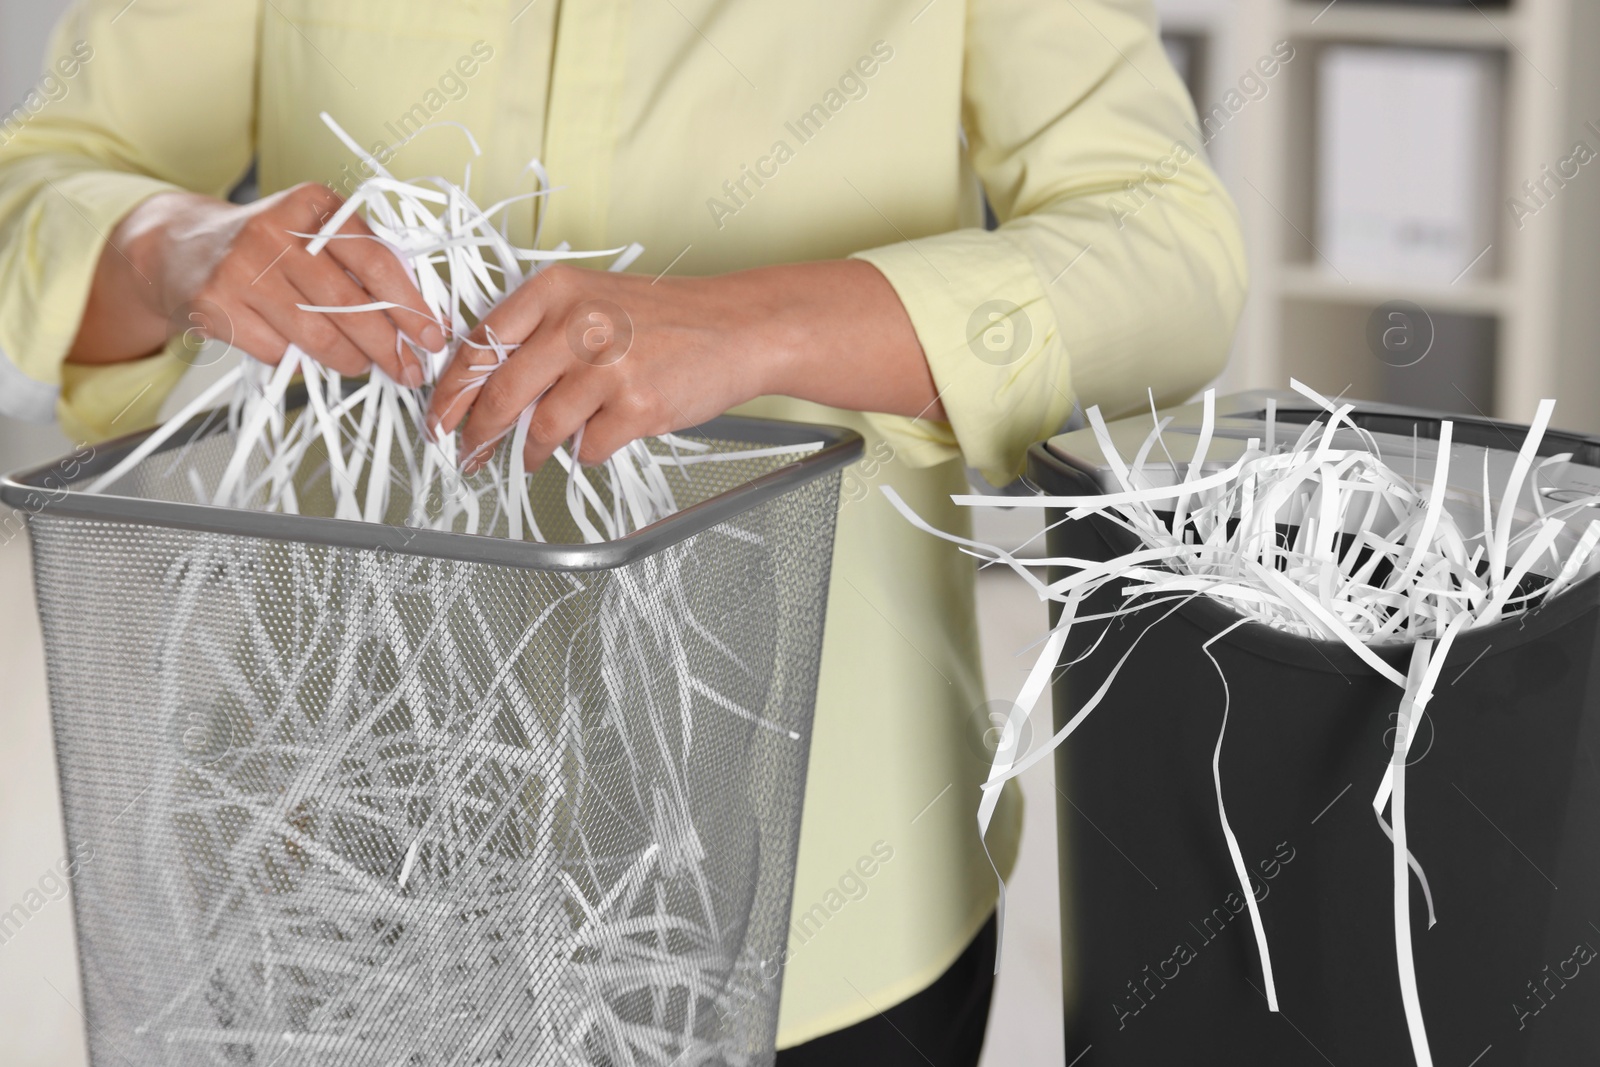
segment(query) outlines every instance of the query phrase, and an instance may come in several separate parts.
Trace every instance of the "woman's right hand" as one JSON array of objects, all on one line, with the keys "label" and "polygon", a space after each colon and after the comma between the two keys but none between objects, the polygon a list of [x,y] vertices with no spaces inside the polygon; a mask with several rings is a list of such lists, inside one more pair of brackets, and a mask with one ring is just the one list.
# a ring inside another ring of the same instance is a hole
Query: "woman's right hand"
[{"label": "woman's right hand", "polygon": [[[329,188],[308,182],[244,206],[188,192],[163,193],[142,203],[119,223],[99,261],[82,324],[68,358],[75,363],[109,363],[141,358],[160,350],[175,335],[194,329],[228,342],[261,361],[276,364],[291,343],[342,375],[359,375],[375,364],[396,381],[415,387],[423,382],[422,366],[401,335],[430,352],[444,348],[445,336],[403,266],[358,217],[352,217],[338,232],[367,238],[331,240],[318,255],[309,254],[304,233],[316,233],[344,201]],[[383,301],[401,306],[387,311],[329,313],[304,311],[297,305],[360,305]]]}]

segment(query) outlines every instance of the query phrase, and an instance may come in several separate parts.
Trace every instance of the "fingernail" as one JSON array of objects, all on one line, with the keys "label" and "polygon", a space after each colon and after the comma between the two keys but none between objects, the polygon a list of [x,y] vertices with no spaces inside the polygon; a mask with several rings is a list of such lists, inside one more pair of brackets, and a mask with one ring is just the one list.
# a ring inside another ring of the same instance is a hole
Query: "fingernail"
[{"label": "fingernail", "polygon": [[417,388],[423,384],[424,376],[420,364],[408,363],[402,366],[401,382],[408,387]]}]

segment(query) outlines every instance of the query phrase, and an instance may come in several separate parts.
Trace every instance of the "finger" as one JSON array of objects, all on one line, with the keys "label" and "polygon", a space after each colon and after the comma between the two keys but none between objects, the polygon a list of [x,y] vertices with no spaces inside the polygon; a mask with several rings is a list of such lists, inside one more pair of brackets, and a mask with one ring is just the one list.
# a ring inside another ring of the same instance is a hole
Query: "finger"
[{"label": "finger", "polygon": [[348,235],[360,235],[350,239],[329,241],[326,250],[337,264],[350,271],[373,298],[401,305],[389,314],[398,329],[428,352],[437,352],[445,346],[446,340],[442,326],[431,312],[407,270],[392,251],[374,236],[365,221],[357,216],[347,221],[339,232]]},{"label": "finger", "polygon": [[467,414],[478,394],[489,378],[515,350],[514,346],[498,351],[464,341],[440,375],[430,398],[425,426],[434,440],[455,431]]},{"label": "finger", "polygon": [[[470,416],[462,430],[461,451],[463,455],[472,455],[489,442],[501,436],[513,425],[524,409],[537,400],[563,375],[571,361],[563,347],[558,353],[536,339],[512,354],[508,360],[493,372],[470,400]],[[535,423],[540,423],[536,412]]]},{"label": "finger", "polygon": [[666,431],[647,421],[651,416],[635,405],[620,400],[608,403],[588,419],[578,460],[587,465],[596,465],[604,462],[619,450],[634,440]]},{"label": "finger", "polygon": [[231,348],[237,349],[259,361],[271,365],[279,364],[290,343],[257,313],[248,307],[241,306],[228,313],[232,326],[232,337],[227,339]]},{"label": "finger", "polygon": [[538,301],[523,295],[525,289],[520,289],[494,309],[469,334],[439,377],[429,408],[429,423],[438,435],[454,432],[476,401],[478,391],[486,385],[485,367],[492,369],[500,362],[493,346],[518,346],[533,333],[543,316]]},{"label": "finger", "polygon": [[306,182],[255,201],[247,209],[251,216],[250,223],[269,233],[273,239],[283,237],[304,245],[306,239],[296,234],[317,232],[344,203],[344,199],[329,187],[313,182]]},{"label": "finger", "polygon": [[[381,367],[393,380],[412,387],[422,385],[423,374],[420,362],[402,342],[394,322],[380,311],[349,313],[312,313],[323,315],[363,353],[367,359]],[[312,298],[306,302],[318,306],[357,306],[371,302],[371,297],[333,260],[293,253],[285,259],[285,272],[293,285]]]},{"label": "finger", "polygon": [[476,400],[476,392],[485,385],[484,366],[493,367],[498,360],[490,348],[491,341],[515,347],[527,341],[544,322],[548,309],[555,297],[552,283],[544,280],[552,272],[546,271],[525,283],[493,309],[470,333],[440,376],[430,403],[428,423],[437,435],[454,432]]},{"label": "finger", "polygon": [[299,347],[315,360],[343,375],[352,376],[366,372],[371,364],[362,351],[328,320],[332,316],[299,310],[298,303],[315,303],[280,272],[274,272],[261,279],[251,292],[250,307],[280,335]]},{"label": "finger", "polygon": [[[439,377],[429,404],[428,425],[436,437],[454,432],[477,403],[483,391],[489,388],[489,383],[509,366],[527,346],[514,341],[502,343],[498,335],[493,335],[495,344],[481,344],[469,337],[464,341]],[[528,368],[519,368],[496,390],[519,381]],[[557,371],[544,377],[540,389],[552,382]]]},{"label": "finger", "polygon": [[644,386],[643,389],[615,389],[607,395],[601,409],[589,417],[589,426],[584,427],[584,441],[577,460],[586,464],[602,464],[627,443],[694,425],[659,389]]},{"label": "finger", "polygon": [[557,292],[569,272],[547,269],[524,283],[489,312],[468,335],[469,340],[479,344],[487,344],[491,332],[500,339],[520,343],[530,337],[544,322],[552,306],[556,303]]},{"label": "finger", "polygon": [[593,376],[566,375],[538,401],[531,419],[524,449],[524,468],[531,472],[543,465],[558,448],[583,428],[587,449],[588,430],[584,428],[604,402],[604,393],[593,385]]},{"label": "finger", "polygon": [[346,203],[345,198],[328,185],[307,181],[280,193],[285,210],[293,212],[309,212],[312,222],[303,225],[298,218],[292,219],[296,228],[304,228],[314,231],[318,229]]}]

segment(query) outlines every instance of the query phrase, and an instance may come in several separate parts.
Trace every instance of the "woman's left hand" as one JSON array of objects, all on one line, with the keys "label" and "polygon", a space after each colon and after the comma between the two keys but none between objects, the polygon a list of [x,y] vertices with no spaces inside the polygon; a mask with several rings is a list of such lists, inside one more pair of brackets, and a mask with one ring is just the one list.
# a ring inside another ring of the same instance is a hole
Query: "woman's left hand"
[{"label": "woman's left hand", "polygon": [[[903,307],[885,278],[868,263],[844,260],[761,268],[713,277],[658,278],[555,265],[525,282],[477,325],[440,377],[430,402],[429,423],[436,436],[453,432],[465,421],[459,451],[469,472],[480,467],[529,405],[536,402],[524,450],[527,469],[534,469],[581,430],[580,462],[597,464],[634,439],[697,425],[762,394],[790,395],[838,406],[941,418],[930,373]],[[502,365],[485,346],[491,332],[501,346],[513,349]]]}]

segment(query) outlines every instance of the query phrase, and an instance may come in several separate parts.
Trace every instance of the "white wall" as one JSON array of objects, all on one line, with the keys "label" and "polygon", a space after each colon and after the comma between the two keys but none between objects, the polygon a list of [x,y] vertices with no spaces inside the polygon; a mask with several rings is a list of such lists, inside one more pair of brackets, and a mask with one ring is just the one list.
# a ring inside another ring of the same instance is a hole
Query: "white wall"
[{"label": "white wall", "polygon": [[46,37],[57,19],[68,5],[66,0],[0,0],[0,100],[8,109],[22,97],[38,75]]},{"label": "white wall", "polygon": [[[46,39],[56,20],[68,5],[66,0],[0,0],[0,110],[8,112],[27,92],[39,76]],[[46,462],[70,449],[70,442],[53,426],[17,422],[0,416],[0,472],[9,472],[29,464]]]}]

